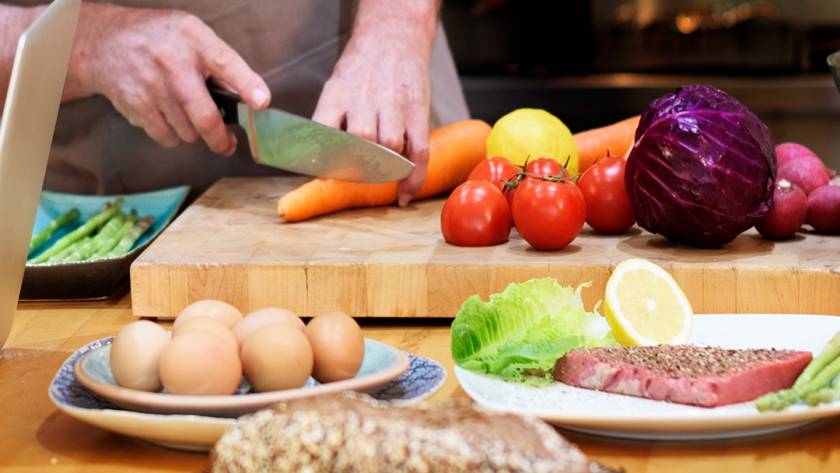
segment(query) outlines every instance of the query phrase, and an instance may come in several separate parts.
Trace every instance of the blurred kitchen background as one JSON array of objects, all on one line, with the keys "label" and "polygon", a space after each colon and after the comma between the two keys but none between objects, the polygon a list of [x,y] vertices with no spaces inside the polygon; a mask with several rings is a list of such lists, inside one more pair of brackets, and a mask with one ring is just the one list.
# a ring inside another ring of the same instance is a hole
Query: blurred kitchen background
[{"label": "blurred kitchen background", "polygon": [[542,107],[560,117],[573,131],[599,126],[641,112],[651,100],[685,83],[706,83],[719,87],[745,103],[770,126],[776,142],[797,141],[812,147],[831,167],[840,168],[840,97],[827,68],[826,56],[840,47],[840,0],[443,0],[442,17],[473,116],[492,122],[505,113],[519,107]]}]

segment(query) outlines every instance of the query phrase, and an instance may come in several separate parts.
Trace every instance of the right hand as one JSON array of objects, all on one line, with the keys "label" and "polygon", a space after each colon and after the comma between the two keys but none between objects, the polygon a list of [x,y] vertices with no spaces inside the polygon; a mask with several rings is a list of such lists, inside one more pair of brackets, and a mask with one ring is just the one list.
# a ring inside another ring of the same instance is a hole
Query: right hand
[{"label": "right hand", "polygon": [[197,17],[177,10],[140,9],[90,4],[81,13],[65,90],[65,100],[98,94],[104,95],[131,124],[143,128],[151,138],[166,147],[174,147],[183,142],[193,143],[200,137],[214,153],[229,155],[236,150],[236,138],[224,124],[222,118],[208,92],[204,81],[211,76],[230,87],[252,108],[259,109],[267,107],[270,101],[270,92],[264,81],[246,63],[240,56]]}]

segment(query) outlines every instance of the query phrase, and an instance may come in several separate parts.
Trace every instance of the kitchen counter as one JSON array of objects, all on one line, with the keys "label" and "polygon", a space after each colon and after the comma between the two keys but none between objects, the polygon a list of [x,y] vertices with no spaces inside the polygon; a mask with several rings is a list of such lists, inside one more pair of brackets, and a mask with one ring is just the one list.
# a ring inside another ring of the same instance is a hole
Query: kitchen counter
[{"label": "kitchen counter", "polygon": [[[59,366],[72,352],[89,341],[115,334],[121,327],[133,320],[128,296],[117,300],[74,303],[21,303],[9,341],[0,354],[0,472],[91,472],[154,471],[158,472],[203,471],[208,467],[208,455],[169,450],[86,425],[58,411],[47,397],[48,385]],[[749,472],[840,472],[840,418],[825,423],[776,437],[737,441],[675,445],[653,442],[630,442],[569,435],[590,457],[610,466],[623,466],[628,473]],[[383,319],[362,321],[365,335],[417,354],[437,359],[447,367],[449,376],[443,388],[431,398],[432,403],[466,396],[453,377],[449,345],[448,321]]]}]

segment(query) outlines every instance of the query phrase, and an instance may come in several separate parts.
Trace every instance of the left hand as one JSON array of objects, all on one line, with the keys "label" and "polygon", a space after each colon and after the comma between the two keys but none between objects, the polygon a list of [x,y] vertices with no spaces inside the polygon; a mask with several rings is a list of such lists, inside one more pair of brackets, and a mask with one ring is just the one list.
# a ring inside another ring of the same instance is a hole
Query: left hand
[{"label": "left hand", "polygon": [[399,205],[406,205],[421,187],[424,181],[429,157],[429,122],[430,108],[429,45],[419,41],[406,25],[385,22],[374,30],[356,30],[348,43],[330,78],[325,85],[313,116],[313,120],[379,143],[405,156],[415,164],[415,171],[399,185]]}]

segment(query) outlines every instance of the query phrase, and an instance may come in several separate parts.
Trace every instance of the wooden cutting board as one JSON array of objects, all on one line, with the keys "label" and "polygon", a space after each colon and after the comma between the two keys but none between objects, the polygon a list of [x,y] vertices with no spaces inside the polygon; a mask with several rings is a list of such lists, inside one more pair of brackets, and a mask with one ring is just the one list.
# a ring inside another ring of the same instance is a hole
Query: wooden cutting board
[{"label": "wooden cutting board", "polygon": [[484,248],[461,248],[445,244],[439,230],[440,199],[416,203],[407,208],[388,207],[347,211],[296,224],[283,223],[275,213],[276,200],[306,179],[297,177],[272,178],[225,178],[196,200],[131,266],[131,292],[134,315],[172,318],[191,301],[203,298],[223,299],[246,311],[268,306],[282,306],[302,315],[315,315],[325,310],[340,309],[359,317],[453,317],[462,302],[474,293],[485,297],[504,288],[507,284],[543,276],[556,277],[562,284],[577,285],[590,280],[593,285],[582,293],[588,308],[600,300],[612,268],[622,260],[634,257],[648,258],[667,268],[682,286],[697,313],[761,312],[840,314],[840,238],[806,234],[788,242],[773,242],[761,239],[753,230],[744,234],[722,249],[702,250],[679,246],[635,228],[622,236],[600,236],[587,229],[567,248],[558,252],[537,252],[514,231],[508,244]]}]

